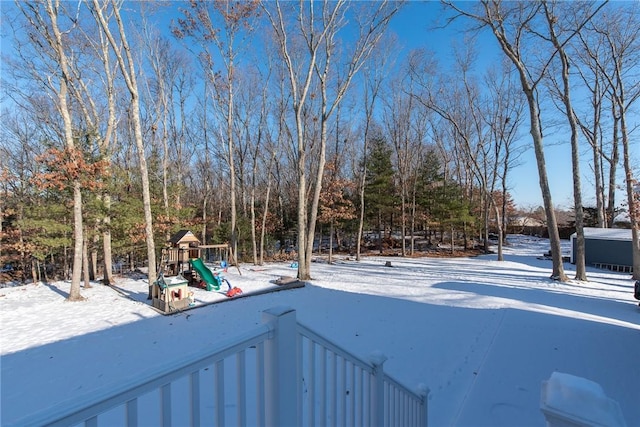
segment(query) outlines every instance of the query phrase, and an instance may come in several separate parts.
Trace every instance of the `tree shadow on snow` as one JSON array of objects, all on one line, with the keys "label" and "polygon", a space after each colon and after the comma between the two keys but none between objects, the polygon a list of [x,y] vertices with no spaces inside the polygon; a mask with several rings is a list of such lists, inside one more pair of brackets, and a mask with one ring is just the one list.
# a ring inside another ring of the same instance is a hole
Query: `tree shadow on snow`
[{"label": "tree shadow on snow", "polygon": [[[552,307],[580,312],[629,323],[640,326],[640,314],[637,306],[628,292],[622,293],[628,298],[628,302],[623,300],[617,300],[586,295],[579,295],[575,293],[580,291],[580,285],[559,283],[553,288],[542,289],[538,288],[503,286],[485,283],[469,282],[442,282],[431,286],[435,288],[463,292],[483,296],[509,299],[526,303]],[[573,293],[566,293],[566,288],[572,288]]]},{"label": "tree shadow on snow", "polygon": [[65,299],[69,298],[69,293],[61,289],[53,284],[46,282],[43,281],[42,284],[47,287],[55,293],[61,296]]}]

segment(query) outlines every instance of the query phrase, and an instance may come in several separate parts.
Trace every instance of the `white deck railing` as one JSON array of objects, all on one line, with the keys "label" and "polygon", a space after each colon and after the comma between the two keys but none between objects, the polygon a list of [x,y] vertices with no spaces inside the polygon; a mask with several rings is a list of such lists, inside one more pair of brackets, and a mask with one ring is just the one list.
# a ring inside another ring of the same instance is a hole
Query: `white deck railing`
[{"label": "white deck railing", "polygon": [[108,426],[171,425],[212,426],[427,426],[427,389],[423,385],[418,392],[411,391],[383,372],[384,355],[373,354],[370,363],[358,358],[304,326],[297,323],[295,311],[284,306],[263,311],[263,324],[250,332],[220,345],[215,349],[195,355],[139,376],[136,380],[86,396],[15,421],[12,425],[21,426]]}]

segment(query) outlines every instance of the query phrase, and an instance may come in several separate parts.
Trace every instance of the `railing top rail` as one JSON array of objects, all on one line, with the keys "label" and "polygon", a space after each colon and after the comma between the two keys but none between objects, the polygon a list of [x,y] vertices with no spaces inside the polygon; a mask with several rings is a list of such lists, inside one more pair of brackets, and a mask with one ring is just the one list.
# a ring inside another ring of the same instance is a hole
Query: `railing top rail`
[{"label": "railing top rail", "polygon": [[144,371],[133,379],[122,382],[116,385],[110,384],[90,393],[90,399],[80,397],[71,399],[26,416],[14,422],[8,426],[39,426],[72,425],[80,422],[100,411],[116,406],[155,389],[174,380],[224,359],[240,351],[260,343],[269,338],[272,332],[268,324],[263,324],[239,336],[221,341],[212,348],[204,349],[196,353]]}]

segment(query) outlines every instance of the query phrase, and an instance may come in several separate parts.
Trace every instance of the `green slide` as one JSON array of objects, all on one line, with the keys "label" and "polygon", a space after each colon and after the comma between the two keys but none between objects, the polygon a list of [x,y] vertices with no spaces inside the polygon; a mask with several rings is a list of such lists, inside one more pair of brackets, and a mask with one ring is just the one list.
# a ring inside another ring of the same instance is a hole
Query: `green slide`
[{"label": "green slide", "polygon": [[215,277],[209,268],[204,265],[203,261],[199,258],[192,258],[189,262],[194,270],[198,273],[202,280],[206,283],[206,287],[207,291],[216,290],[217,292],[220,288],[221,280]]}]

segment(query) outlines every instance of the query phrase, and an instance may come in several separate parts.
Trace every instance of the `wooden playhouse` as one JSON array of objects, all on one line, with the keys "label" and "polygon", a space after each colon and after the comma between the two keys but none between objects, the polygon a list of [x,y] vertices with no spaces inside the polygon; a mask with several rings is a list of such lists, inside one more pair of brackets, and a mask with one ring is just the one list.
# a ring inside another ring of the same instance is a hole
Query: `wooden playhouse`
[{"label": "wooden playhouse", "polygon": [[219,264],[223,261],[229,262],[230,256],[230,248],[229,244],[223,244],[201,245],[199,240],[190,230],[180,230],[171,237],[167,242],[167,246],[163,251],[163,256],[165,264],[164,274],[168,276],[175,276],[189,269],[189,260],[195,258],[201,258],[206,262],[214,264]]},{"label": "wooden playhouse", "polygon": [[169,277],[160,276],[157,281],[153,283],[151,291],[152,293],[152,305],[164,313],[169,313],[187,308],[193,301],[193,292],[189,291],[188,286],[188,281],[181,276]]},{"label": "wooden playhouse", "polygon": [[194,258],[199,258],[200,254],[200,241],[190,230],[180,230],[171,237],[168,242],[168,246],[165,250],[165,274],[169,276],[174,276],[189,268],[189,259]]}]

